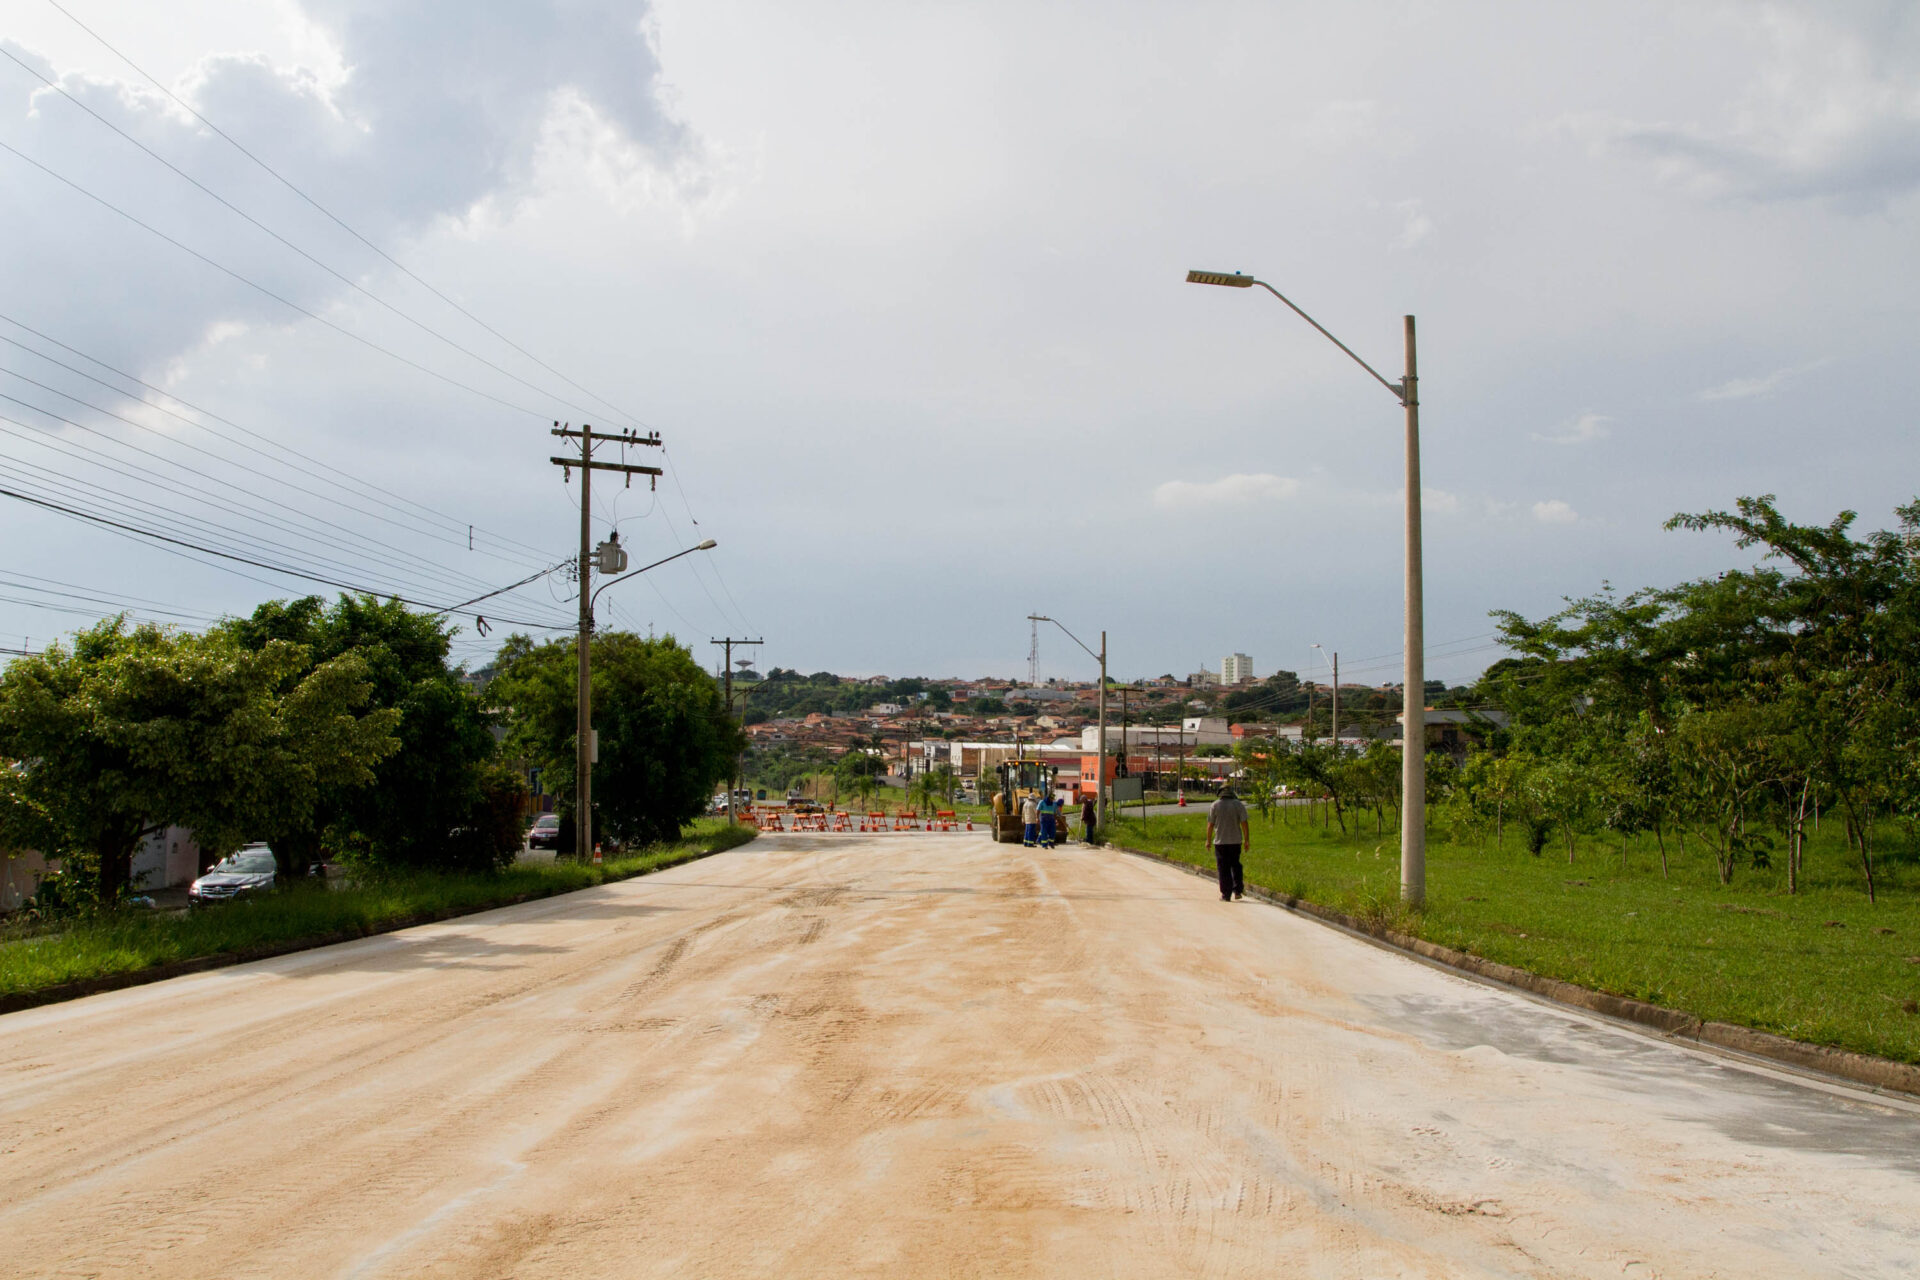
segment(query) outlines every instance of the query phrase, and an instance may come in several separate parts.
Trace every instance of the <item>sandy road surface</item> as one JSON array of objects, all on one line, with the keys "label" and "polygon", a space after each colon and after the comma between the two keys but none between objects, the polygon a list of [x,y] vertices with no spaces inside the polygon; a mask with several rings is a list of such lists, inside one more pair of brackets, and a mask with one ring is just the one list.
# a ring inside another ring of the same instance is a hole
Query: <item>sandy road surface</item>
[{"label": "sandy road surface", "polygon": [[1920,1256],[1920,1115],[1771,1079],[1453,978],[1258,904],[1222,905],[1203,881],[1121,854],[998,847],[975,835],[775,838],[652,877],[411,931],[0,1018],[0,1273],[11,1275],[263,1276],[1768,1276],[1911,1275]]}]

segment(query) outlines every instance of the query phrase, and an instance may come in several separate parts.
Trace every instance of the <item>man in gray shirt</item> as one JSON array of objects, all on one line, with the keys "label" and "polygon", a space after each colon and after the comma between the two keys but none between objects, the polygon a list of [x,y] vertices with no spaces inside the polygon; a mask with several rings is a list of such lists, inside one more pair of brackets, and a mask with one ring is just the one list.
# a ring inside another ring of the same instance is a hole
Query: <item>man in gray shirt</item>
[{"label": "man in gray shirt", "polygon": [[1209,808],[1207,818],[1207,840],[1214,852],[1222,901],[1244,898],[1244,883],[1242,853],[1250,844],[1251,831],[1248,811],[1231,786],[1227,786]]}]

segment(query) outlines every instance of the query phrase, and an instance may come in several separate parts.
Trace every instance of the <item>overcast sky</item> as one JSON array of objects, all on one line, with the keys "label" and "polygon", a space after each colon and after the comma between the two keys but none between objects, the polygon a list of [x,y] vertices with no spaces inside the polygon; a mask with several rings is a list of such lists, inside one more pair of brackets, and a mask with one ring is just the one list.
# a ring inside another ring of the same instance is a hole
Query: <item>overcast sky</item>
[{"label": "overcast sky", "polygon": [[[1268,294],[1184,285],[1188,267],[1249,271],[1274,284],[1390,378],[1400,374],[1402,315],[1419,318],[1431,676],[1468,680],[1491,658],[1489,609],[1550,613],[1564,596],[1682,580],[1747,558],[1719,538],[1661,531],[1666,517],[1769,492],[1802,521],[1854,507],[1871,530],[1920,492],[1907,398],[1920,322],[1920,11],[1909,3],[1095,4],[452,3],[59,0],[71,14],[292,184],[283,185],[44,0],[7,0],[0,21],[0,485],[275,565],[450,605],[563,560],[578,537],[578,488],[552,466],[551,420],[658,429],[670,474],[658,490],[596,488],[596,530],[619,529],[639,565],[709,535],[721,546],[608,591],[602,623],[676,633],[709,661],[709,637],[764,634],[763,664],[870,674],[1025,674],[1030,611],[1055,615],[1091,644],[1107,629],[1116,675],[1183,674],[1233,651],[1306,675],[1321,643],[1356,681],[1396,679],[1401,611],[1401,411],[1389,393]],[[36,647],[124,601],[187,625],[316,588],[256,566],[214,565],[11,499],[0,499],[0,647]],[[501,618],[566,625],[571,584],[548,578],[494,602]],[[1041,675],[1091,676],[1087,658],[1058,633],[1041,635]],[[480,662],[511,624],[479,639],[465,620],[458,654]],[[128,385],[87,358],[151,383],[218,419]],[[47,85],[42,76],[168,161],[178,174]]]}]

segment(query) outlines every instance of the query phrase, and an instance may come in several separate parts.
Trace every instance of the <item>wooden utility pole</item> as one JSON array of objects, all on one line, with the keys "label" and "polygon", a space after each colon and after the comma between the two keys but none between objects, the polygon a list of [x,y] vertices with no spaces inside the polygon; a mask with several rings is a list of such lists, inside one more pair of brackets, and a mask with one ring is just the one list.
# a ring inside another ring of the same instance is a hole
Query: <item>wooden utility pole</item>
[{"label": "wooden utility pole", "polygon": [[[576,431],[555,421],[551,435],[580,440],[580,457],[551,457],[550,462],[561,466],[568,481],[574,466],[582,470],[577,657],[576,778],[576,859],[591,860],[594,851],[591,800],[591,769],[595,756],[591,719],[590,650],[593,622],[590,586],[594,555],[591,534],[591,474],[595,469],[625,473],[629,484],[634,473],[657,477],[664,472],[656,467],[596,461],[592,456],[594,442],[608,442],[628,446],[660,447],[662,441],[657,433],[644,436],[630,430],[617,433],[594,432],[588,424]],[[606,571],[618,572],[624,563]]]},{"label": "wooden utility pole", "polygon": [[[763,639],[747,639],[725,638],[710,641],[711,644],[723,646],[724,654],[723,695],[730,722],[733,714],[731,649],[735,645],[760,645],[764,643]],[[736,754],[735,767],[727,789],[729,825],[736,823],[736,807],[735,794],[740,779],[739,759]]]}]

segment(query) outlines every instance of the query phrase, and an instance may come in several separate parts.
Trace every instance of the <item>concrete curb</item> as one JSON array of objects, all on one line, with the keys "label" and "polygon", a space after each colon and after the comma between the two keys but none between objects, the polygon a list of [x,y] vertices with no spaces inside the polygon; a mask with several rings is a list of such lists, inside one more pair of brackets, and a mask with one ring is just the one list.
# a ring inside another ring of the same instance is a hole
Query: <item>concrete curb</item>
[{"label": "concrete curb", "polygon": [[[1416,938],[1290,895],[1249,884],[1246,895],[1314,919],[1367,941],[1487,982],[1512,988],[1559,1004],[1642,1026],[1674,1040],[1695,1042],[1804,1072],[1830,1077],[1873,1090],[1920,1098],[1920,1066],[1845,1050],[1816,1045],[1733,1024],[1703,1020],[1691,1014],[1638,1000],[1589,989]],[[1174,867],[1212,882],[1215,871],[1155,853],[1112,845],[1113,850]]]},{"label": "concrete curb", "polygon": [[[196,973],[304,951],[581,891],[577,889],[558,889],[550,893],[520,894],[459,910],[428,912],[387,920],[363,929],[350,929],[276,942],[248,949],[167,962],[137,970],[102,975],[22,992],[0,994],[0,1015]],[[633,879],[742,847],[752,839],[725,849],[699,852],[665,861],[629,876],[601,882],[607,884]]]}]

